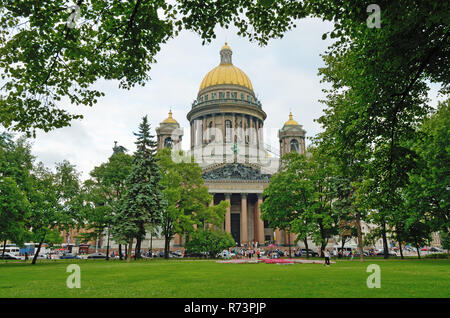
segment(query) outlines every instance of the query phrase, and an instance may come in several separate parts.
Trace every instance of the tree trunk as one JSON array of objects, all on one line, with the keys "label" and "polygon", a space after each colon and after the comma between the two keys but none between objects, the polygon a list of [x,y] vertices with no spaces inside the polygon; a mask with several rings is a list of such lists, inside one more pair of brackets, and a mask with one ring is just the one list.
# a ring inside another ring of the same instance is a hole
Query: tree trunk
[{"label": "tree trunk", "polygon": [[35,264],[38,256],[41,249],[41,247],[45,238],[46,234],[45,232],[41,239],[38,246],[37,250],[34,256],[31,264]]},{"label": "tree trunk", "polygon": [[418,256],[418,259],[421,259],[420,252],[420,248],[417,242],[417,240],[415,240],[415,244]]},{"label": "tree trunk", "polygon": [[130,262],[131,258],[132,251],[133,239],[134,238],[130,238],[130,240],[128,246],[127,258],[127,262]]},{"label": "tree trunk", "polygon": [[364,262],[363,242],[362,236],[361,221],[361,216],[359,212],[357,212],[356,215],[356,221],[358,240],[358,247],[360,254],[360,261],[363,262]]},{"label": "tree trunk", "polygon": [[291,253],[291,242],[290,231],[288,231],[288,238],[289,254],[289,258],[292,258]]},{"label": "tree trunk", "polygon": [[140,248],[141,250],[141,245],[142,237],[140,236],[138,236],[136,241],[135,252],[135,257],[134,259],[136,260],[140,258],[140,252],[141,254]]},{"label": "tree trunk", "polygon": [[125,244],[125,259],[127,257],[128,253],[128,246],[129,245]]},{"label": "tree trunk", "polygon": [[4,240],[3,246],[2,257],[4,257],[6,249],[6,244],[7,240]]},{"label": "tree trunk", "polygon": [[165,236],[165,241],[164,254],[164,258],[167,259],[169,258],[170,248],[170,237],[166,235]]},{"label": "tree trunk", "polygon": [[384,219],[382,222],[382,233],[383,245],[384,255],[384,259],[387,259],[389,256],[388,249],[388,245],[386,233],[386,225]]},{"label": "tree trunk", "polygon": [[152,231],[150,234],[150,248],[151,256],[150,254],[151,258],[153,254],[152,245]]},{"label": "tree trunk", "polygon": [[[344,251],[343,253],[345,245],[346,240],[345,242],[345,237],[342,237],[342,241],[341,250],[342,255],[344,255]],[[339,254],[339,251],[338,252]]]},{"label": "tree trunk", "polygon": [[119,244],[119,259],[122,260],[123,259],[122,250],[122,244]]},{"label": "tree trunk", "polygon": [[110,245],[109,247],[110,237],[110,231],[108,226],[108,230],[107,243],[106,259],[108,262],[109,258],[109,249]]},{"label": "tree trunk", "polygon": [[304,241],[306,252],[306,256],[308,260],[309,257],[309,250],[307,240],[307,238],[305,238]]},{"label": "tree trunk", "polygon": [[404,259],[404,255],[403,255],[401,242],[402,241],[398,240],[399,246],[399,250],[401,255],[401,259]]}]

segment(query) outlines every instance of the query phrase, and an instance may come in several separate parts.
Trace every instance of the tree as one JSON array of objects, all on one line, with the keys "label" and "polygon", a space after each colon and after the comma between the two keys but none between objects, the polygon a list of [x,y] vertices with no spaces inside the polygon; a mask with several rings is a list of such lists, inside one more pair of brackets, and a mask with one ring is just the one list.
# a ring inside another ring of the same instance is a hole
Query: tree
[{"label": "tree", "polygon": [[312,208],[308,211],[311,222],[316,225],[312,233],[312,237],[316,244],[320,244],[321,255],[324,256],[324,250],[330,238],[338,233],[339,218],[336,214],[332,204],[335,197],[335,182],[333,174],[334,170],[334,161],[321,150],[323,149],[312,146],[307,149],[310,154],[309,162],[310,161],[309,169],[307,176],[314,186],[314,196],[315,200]]},{"label": "tree", "polygon": [[214,206],[209,206],[212,196],[208,193],[208,189],[204,184],[201,167],[193,161],[187,162],[183,161],[175,163],[172,159],[171,149],[165,148],[158,153],[159,164],[162,174],[161,185],[162,185],[164,197],[167,203],[162,215],[162,233],[165,238],[165,258],[169,258],[170,242],[176,234],[182,235],[193,233],[195,224],[198,229],[204,230],[211,225],[219,226],[223,223],[227,207],[230,204],[225,200]]},{"label": "tree", "polygon": [[320,245],[322,255],[330,237],[337,233],[337,227],[338,221],[331,204],[333,197],[333,188],[330,164],[316,149],[309,147],[308,155],[302,155],[292,152],[283,156],[280,171],[272,176],[270,185],[264,191],[265,200],[262,205],[262,218],[268,221],[270,226],[296,233],[304,240],[306,246],[308,250],[307,239],[310,235],[316,243]]},{"label": "tree", "polygon": [[185,248],[191,253],[206,253],[211,258],[216,258],[216,255],[225,249],[235,246],[235,241],[231,235],[222,230],[211,230],[198,230],[192,233],[190,240],[186,243]]},{"label": "tree", "polygon": [[[113,221],[114,215],[118,213],[119,203],[122,196],[126,189],[125,185],[125,181],[131,172],[133,157],[125,153],[125,149],[120,146],[115,146],[113,155],[108,160],[108,162],[102,164],[91,171],[91,179],[87,180],[84,187],[87,196],[85,200],[90,203],[88,211],[85,215],[88,226],[95,231],[84,234],[86,240],[91,239],[93,234],[96,241],[107,229],[107,255],[106,259],[109,260],[109,242],[111,234],[111,226]],[[119,256],[122,257],[121,249],[121,245],[119,242]]]},{"label": "tree", "polygon": [[[314,186],[311,180],[308,176],[309,163],[305,155],[301,155],[295,152],[291,152],[283,156],[282,163],[280,171],[272,176],[270,184],[263,192],[264,200],[261,206],[261,215],[262,219],[268,221],[269,226],[297,234],[304,239],[306,248],[308,249],[307,241],[307,237],[311,232],[311,220],[308,213],[313,207],[315,203],[314,190]],[[289,254],[291,258],[291,248],[289,243]]]},{"label": "tree", "polygon": [[61,1],[46,0],[38,1],[26,1],[0,0],[0,23],[3,27],[0,33],[0,65],[4,92],[0,97],[0,122],[5,126],[31,134],[37,129],[49,130],[69,125],[71,120],[83,117],[60,108],[61,98],[68,98],[72,104],[92,106],[104,94],[91,86],[99,79],[118,80],[121,88],[129,89],[135,85],[144,85],[149,79],[149,72],[157,54],[168,40],[178,35],[181,30],[193,31],[200,35],[204,43],[214,39],[216,26],[226,27],[237,26],[239,34],[263,44],[270,38],[280,37],[294,26],[293,19],[304,16],[303,4],[292,0],[268,1],[221,1],[207,0],[185,1],[179,0],[170,2],[159,0],[154,1],[76,0],[72,7]]},{"label": "tree", "polygon": [[13,135],[6,133],[1,133],[0,136],[0,234],[0,240],[6,248],[6,241],[10,240],[18,244],[24,241],[28,233],[25,223],[29,216],[29,205],[28,194],[33,190],[31,172],[34,158],[31,154],[31,145],[22,137],[15,140]]},{"label": "tree", "polygon": [[[385,27],[371,28],[365,23],[367,18],[366,6],[359,2],[339,2],[325,0],[309,2],[312,14],[335,22],[335,28],[330,34],[336,41],[328,50],[324,58],[327,66],[320,70],[324,80],[331,83],[326,102],[329,107],[323,121],[326,131],[329,127],[340,126],[340,131],[350,142],[353,151],[349,153],[348,164],[363,165],[365,172],[359,175],[367,181],[351,179],[354,185],[371,183],[374,188],[370,190],[365,187],[374,196],[370,206],[377,214],[382,229],[385,257],[388,257],[386,233],[387,222],[401,205],[399,194],[404,185],[403,178],[397,178],[395,171],[403,166],[404,153],[409,151],[403,147],[406,142],[415,138],[415,129],[430,109],[427,100],[428,81],[442,84],[442,93],[448,93],[448,82],[450,77],[448,73],[449,28],[442,10],[448,10],[448,4],[438,5],[430,2],[416,1],[385,1],[380,3],[382,23]],[[333,133],[329,135],[336,138],[337,146],[345,150],[349,143],[336,135],[337,130],[332,129]],[[377,179],[371,178],[376,173]],[[364,195],[369,192],[359,191]]]},{"label": "tree", "polygon": [[432,229],[437,232],[449,233],[450,226],[448,185],[450,184],[450,175],[449,171],[450,163],[450,150],[448,146],[450,143],[450,101],[448,98],[446,101],[439,104],[437,111],[424,120],[423,124],[419,128],[419,138],[413,140],[411,148],[418,156],[414,158],[416,164],[414,169],[409,174],[409,183],[405,190],[407,204],[409,209],[413,209],[427,215]]},{"label": "tree", "polygon": [[72,229],[79,229],[84,226],[83,211],[85,206],[84,195],[81,190],[80,173],[75,166],[65,159],[63,161],[56,164],[56,169],[54,177],[55,179],[56,193],[58,201],[62,208],[61,217],[59,221],[58,229],[67,232]]},{"label": "tree", "polygon": [[25,221],[28,216],[29,204],[26,196],[23,191],[21,191],[16,183],[12,178],[0,176],[0,241],[3,242],[3,247],[2,256],[5,252],[7,239],[17,243],[22,241],[22,239],[25,233]]},{"label": "tree", "polygon": [[[32,230],[34,241],[39,243],[31,264],[35,264],[43,243],[46,239],[49,242],[57,228],[64,219],[63,208],[59,200],[55,175],[40,162],[34,169],[33,174],[34,185],[33,190],[30,194],[30,217],[26,227]],[[57,237],[53,239],[53,241],[58,238]]]},{"label": "tree", "polygon": [[132,170],[126,182],[126,188],[120,209],[114,220],[116,231],[120,237],[126,237],[129,245],[128,250],[127,261],[130,262],[133,239],[137,239],[135,254],[135,259],[140,257],[140,243],[145,234],[145,224],[159,224],[161,221],[161,216],[165,203],[162,193],[163,188],[160,185],[161,175],[160,169],[157,162],[156,153],[157,144],[150,133],[150,128],[146,115],[139,126],[139,132],[135,133],[137,150],[134,154]]}]

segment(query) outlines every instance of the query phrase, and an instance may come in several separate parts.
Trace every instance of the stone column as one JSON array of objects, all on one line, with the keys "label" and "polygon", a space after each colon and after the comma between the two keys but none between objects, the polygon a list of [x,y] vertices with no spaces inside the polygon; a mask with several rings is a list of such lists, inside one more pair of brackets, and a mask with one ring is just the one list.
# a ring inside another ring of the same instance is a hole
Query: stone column
[{"label": "stone column", "polygon": [[181,237],[179,234],[175,234],[174,239],[174,245],[181,246],[182,242]]},{"label": "stone column", "polygon": [[225,217],[225,230],[227,233],[231,233],[231,196],[229,193],[225,193],[225,200],[229,202],[230,204],[230,205],[227,209],[227,211]]},{"label": "stone column", "polygon": [[276,244],[282,244],[282,237],[281,232],[277,227],[275,230],[276,242]]},{"label": "stone column", "polygon": [[191,150],[193,149],[195,144],[194,133],[194,121],[192,120],[190,124],[190,130],[191,128],[190,134],[191,138],[190,143],[191,141]]},{"label": "stone column", "polygon": [[261,194],[257,194],[257,199],[255,212],[255,222],[256,224],[255,229],[257,230],[255,235],[256,239],[259,243],[260,244],[264,244],[264,223],[261,218],[261,212],[262,196]]},{"label": "stone column", "polygon": [[[212,199],[209,204],[210,207],[214,206],[214,193],[212,193]],[[213,229],[214,225],[212,224],[208,224],[209,229]]]},{"label": "stone column", "polygon": [[290,240],[292,246],[293,244],[294,248],[296,246],[295,244],[296,234],[292,233],[288,234],[290,235]]},{"label": "stone column", "polygon": [[247,216],[248,218],[247,209],[247,193],[242,193],[241,196],[241,214],[240,218],[241,224],[241,243],[245,244],[248,243],[248,229]]}]

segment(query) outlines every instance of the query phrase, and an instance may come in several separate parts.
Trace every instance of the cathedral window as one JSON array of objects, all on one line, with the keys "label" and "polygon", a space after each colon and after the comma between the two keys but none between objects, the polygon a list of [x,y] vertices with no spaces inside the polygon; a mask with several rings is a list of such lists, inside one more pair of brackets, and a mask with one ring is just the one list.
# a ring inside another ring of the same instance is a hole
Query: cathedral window
[{"label": "cathedral window", "polygon": [[226,142],[231,142],[232,126],[232,124],[230,120],[226,120],[225,123],[225,134]]},{"label": "cathedral window", "polygon": [[219,99],[224,99],[224,93],[223,92],[219,92]]},{"label": "cathedral window", "polygon": [[211,96],[211,97],[213,101],[216,97],[216,93],[212,93]]},{"label": "cathedral window", "polygon": [[229,99],[230,97],[230,92],[226,92],[226,98]]},{"label": "cathedral window", "polygon": [[294,151],[298,153],[299,153],[299,145],[297,140],[296,139],[292,139],[290,143],[290,151]]},{"label": "cathedral window", "polygon": [[173,140],[169,137],[165,139],[164,143],[164,147],[167,148],[172,148],[173,146]]},{"label": "cathedral window", "polygon": [[205,101],[208,101],[208,94],[206,94],[205,97]]},{"label": "cathedral window", "polygon": [[213,121],[209,122],[207,135],[208,137],[208,142],[210,143],[212,140],[213,123],[214,122],[211,122]]},{"label": "cathedral window", "polygon": [[244,93],[241,93],[240,98],[241,96],[241,100],[244,100]]}]

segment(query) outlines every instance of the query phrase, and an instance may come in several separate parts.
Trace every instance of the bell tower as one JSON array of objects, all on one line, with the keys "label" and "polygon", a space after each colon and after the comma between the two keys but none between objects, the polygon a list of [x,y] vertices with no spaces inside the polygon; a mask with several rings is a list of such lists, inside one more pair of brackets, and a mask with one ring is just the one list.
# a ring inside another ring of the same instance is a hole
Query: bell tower
[{"label": "bell tower", "polygon": [[157,137],[158,145],[158,149],[165,148],[171,148],[175,150],[181,150],[181,143],[183,134],[183,130],[181,129],[179,124],[172,116],[172,112],[170,109],[169,113],[169,117],[160,123],[159,127],[156,128]]},{"label": "bell tower", "polygon": [[293,120],[292,112],[289,113],[289,119],[279,131],[278,134],[280,145],[280,157],[287,153],[294,151],[299,153],[304,154],[306,150],[305,147],[305,137],[306,131],[302,127],[297,121]]}]

